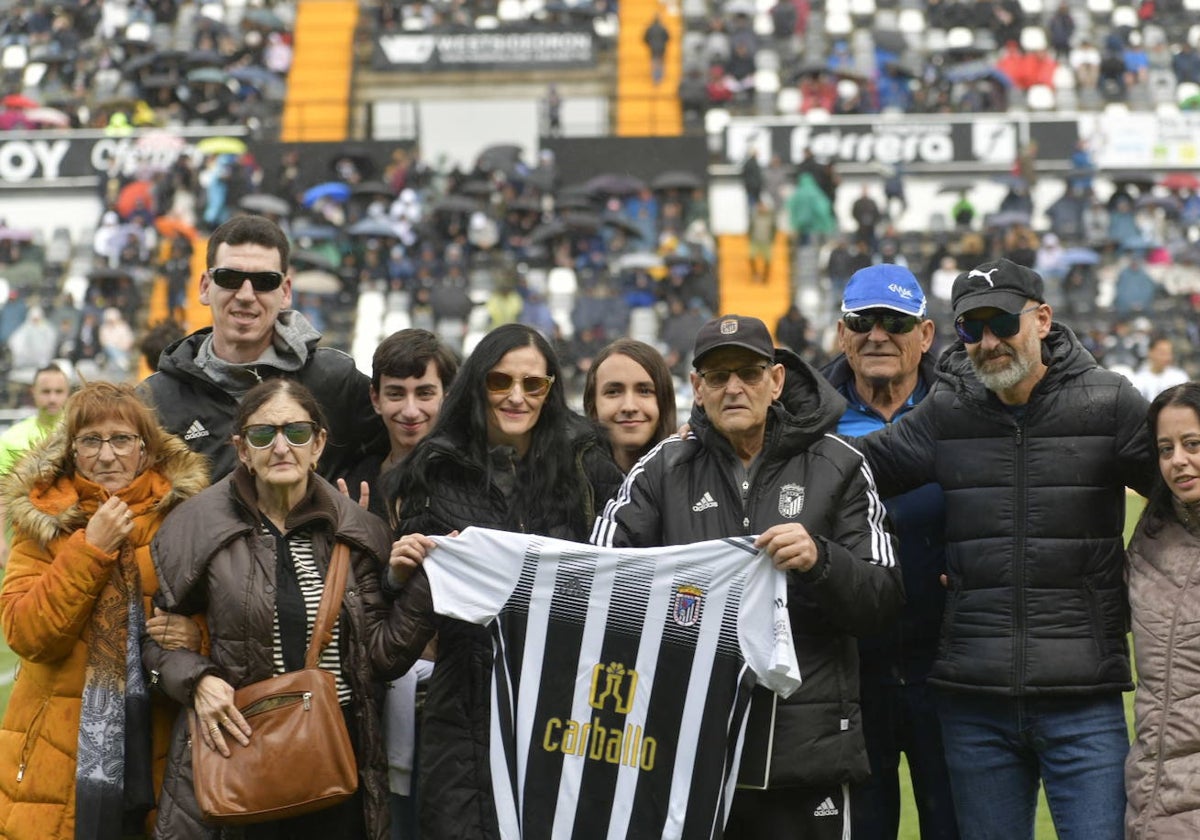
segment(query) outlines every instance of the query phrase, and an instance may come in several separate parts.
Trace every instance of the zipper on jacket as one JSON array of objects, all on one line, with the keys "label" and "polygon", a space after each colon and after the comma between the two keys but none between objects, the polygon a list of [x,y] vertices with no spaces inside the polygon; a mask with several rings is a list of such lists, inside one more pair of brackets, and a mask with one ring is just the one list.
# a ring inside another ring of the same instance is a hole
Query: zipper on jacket
[{"label": "zipper on jacket", "polygon": [[27,768],[29,756],[33,744],[38,736],[40,728],[40,722],[49,704],[51,698],[48,696],[43,699],[41,706],[31,720],[26,732],[26,738],[21,750],[16,778],[17,783],[22,782]]},{"label": "zipper on jacket", "polygon": [[1024,658],[1027,634],[1024,577],[1025,535],[1027,507],[1026,472],[1026,451],[1023,446],[1023,417],[1016,422],[1015,444],[1016,472],[1015,492],[1017,504],[1015,508],[1013,567],[1014,609],[1013,622],[1014,626],[1013,667],[1015,678],[1015,689],[1022,687],[1025,679],[1025,665]]}]

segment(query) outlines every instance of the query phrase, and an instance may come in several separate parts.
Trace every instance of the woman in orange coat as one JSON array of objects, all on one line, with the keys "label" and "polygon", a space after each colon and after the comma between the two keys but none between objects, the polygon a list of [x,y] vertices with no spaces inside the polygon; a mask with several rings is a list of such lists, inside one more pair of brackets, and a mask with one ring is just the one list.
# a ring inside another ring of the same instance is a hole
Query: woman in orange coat
[{"label": "woman in orange coat", "polygon": [[195,624],[181,617],[147,617],[157,584],[148,546],[168,510],[206,486],[208,472],[205,460],[161,428],[130,386],[100,382],[87,385],[67,401],[64,428],[30,453],[0,485],[15,535],[0,598],[0,624],[10,647],[22,660],[0,731],[0,836],[14,840],[93,838],[100,840],[141,835],[161,782],[170,728],[178,709],[149,686],[153,681],[141,668],[139,637],[145,629],[165,646],[199,649],[200,633]]}]

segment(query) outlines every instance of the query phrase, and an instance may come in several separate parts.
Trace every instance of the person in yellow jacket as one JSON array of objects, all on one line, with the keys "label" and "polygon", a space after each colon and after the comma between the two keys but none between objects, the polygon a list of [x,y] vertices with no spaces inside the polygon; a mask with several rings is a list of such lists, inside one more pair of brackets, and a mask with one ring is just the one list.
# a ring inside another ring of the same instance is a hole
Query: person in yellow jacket
[{"label": "person in yellow jacket", "polygon": [[20,665],[0,731],[0,836],[13,840],[93,838],[107,840],[143,834],[162,779],[170,730],[179,708],[152,689],[153,677],[142,671],[139,638],[144,629],[164,646],[200,649],[199,626],[184,617],[148,616],[157,584],[148,546],[167,512],[208,483],[207,462],[163,430],[130,386],[96,381],[82,388],[66,402],[64,426],[34,449],[0,485],[14,529],[13,547],[0,595],[0,627],[10,648],[20,657]]}]

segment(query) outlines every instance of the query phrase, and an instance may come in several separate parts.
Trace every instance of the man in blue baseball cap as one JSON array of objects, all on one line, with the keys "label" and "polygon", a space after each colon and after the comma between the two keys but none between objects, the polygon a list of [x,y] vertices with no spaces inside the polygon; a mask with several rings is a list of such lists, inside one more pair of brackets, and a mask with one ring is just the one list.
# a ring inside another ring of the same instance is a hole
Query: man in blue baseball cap
[{"label": "man in blue baseball cap", "polygon": [[[938,716],[926,682],[935,658],[945,598],[939,577],[945,571],[943,494],[937,484],[931,483],[885,501],[897,538],[907,600],[899,616],[883,633],[859,639],[862,720],[872,776],[855,788],[852,833],[855,838],[896,840],[899,824],[899,754],[906,754],[923,837],[950,840],[958,837]],[[845,287],[837,331],[841,353],[822,372],[848,403],[837,429],[840,434],[858,437],[900,420],[922,400],[935,382],[935,357],[930,353],[936,329],[926,315],[926,297],[917,279],[906,267],[881,263],[855,271]]]}]

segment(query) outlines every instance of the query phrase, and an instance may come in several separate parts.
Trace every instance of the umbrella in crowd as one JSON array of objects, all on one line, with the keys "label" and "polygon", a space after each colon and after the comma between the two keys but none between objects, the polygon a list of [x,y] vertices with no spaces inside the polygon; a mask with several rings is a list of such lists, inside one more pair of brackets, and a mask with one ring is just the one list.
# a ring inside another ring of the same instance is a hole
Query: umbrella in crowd
[{"label": "umbrella in crowd", "polygon": [[664,263],[663,257],[657,253],[649,252],[632,252],[624,254],[617,258],[614,265],[618,271],[631,270],[648,270],[662,267]]},{"label": "umbrella in crowd", "polygon": [[14,109],[30,109],[38,107],[39,103],[22,94],[9,94],[0,99],[0,104],[7,108]]},{"label": "umbrella in crowd", "polygon": [[960,180],[949,180],[942,183],[938,190],[938,194],[961,193],[973,189],[976,185],[976,181]]},{"label": "umbrella in crowd", "polygon": [[399,233],[394,225],[389,220],[369,217],[358,221],[346,228],[346,232],[352,236],[361,237],[390,238],[399,238]]},{"label": "umbrella in crowd", "polygon": [[570,232],[570,228],[564,220],[560,219],[556,219],[540,225],[531,232],[530,237],[530,243],[539,244],[548,242],[566,235]]},{"label": "umbrella in crowd", "polygon": [[507,204],[507,209],[511,211],[528,212],[539,212],[542,208],[541,199],[531,196],[522,195],[515,198]]},{"label": "umbrella in crowd", "polygon": [[689,191],[702,187],[702,181],[700,177],[692,172],[680,170],[668,170],[654,177],[650,183],[650,187],[655,191],[676,190],[682,190]]},{"label": "umbrella in crowd", "polygon": [[195,144],[196,149],[202,153],[208,155],[230,154],[241,155],[245,153],[247,149],[245,142],[238,138],[223,136],[204,138]]},{"label": "umbrella in crowd", "polygon": [[213,84],[224,84],[229,81],[230,77],[227,72],[218,68],[205,66],[190,70],[187,74],[186,78],[189,83],[200,84],[212,83]]},{"label": "umbrella in crowd", "polygon": [[1031,218],[1029,213],[1014,210],[996,213],[986,216],[984,220],[986,225],[990,227],[1007,227],[1013,225],[1029,225]]},{"label": "umbrella in crowd", "polygon": [[325,270],[317,269],[306,269],[294,274],[292,280],[292,288],[294,292],[317,294],[335,294],[341,290],[342,282],[337,275]]},{"label": "umbrella in crowd", "polygon": [[485,180],[473,179],[464,182],[457,188],[456,193],[461,195],[482,198],[489,198],[493,191],[493,186]]},{"label": "umbrella in crowd", "polygon": [[118,214],[123,218],[127,218],[139,205],[153,210],[154,206],[153,184],[146,180],[135,180],[125,185],[118,194],[114,206]]},{"label": "umbrella in crowd", "polygon": [[302,249],[297,249],[290,254],[290,261],[294,266],[329,271],[337,271],[337,263],[326,255],[319,252]]},{"label": "umbrella in crowd", "polygon": [[0,226],[0,241],[31,242],[35,236],[32,230],[13,228],[5,226]]},{"label": "umbrella in crowd", "polygon": [[1160,182],[1162,186],[1169,190],[1175,191],[1180,190],[1186,190],[1193,191],[1200,190],[1200,178],[1194,174],[1189,172],[1173,172],[1164,176]]},{"label": "umbrella in crowd", "polygon": [[1089,248],[1076,247],[1064,249],[1062,253],[1061,258],[1062,262],[1068,265],[1097,265],[1100,261],[1100,255],[1096,250]]},{"label": "umbrella in crowd", "polygon": [[487,147],[481,151],[476,160],[476,168],[484,172],[501,171],[511,171],[520,160],[523,150],[521,146],[514,144],[496,144]]},{"label": "umbrella in crowd", "polygon": [[467,196],[454,194],[450,194],[442,197],[435,202],[431,209],[433,213],[472,213],[483,209],[480,202]]},{"label": "umbrella in crowd", "polygon": [[343,202],[347,200],[352,192],[350,186],[343,182],[331,181],[318,184],[305,191],[302,196],[302,204],[306,207],[311,207],[318,201],[322,199]]},{"label": "umbrella in crowd", "polygon": [[293,240],[298,241],[305,240],[318,241],[335,240],[339,234],[338,229],[332,225],[314,224],[293,226],[291,233]]},{"label": "umbrella in crowd", "polygon": [[588,180],[585,185],[588,192],[593,195],[623,197],[635,194],[646,188],[645,182],[634,176],[622,173],[606,173],[594,177]]},{"label": "umbrella in crowd", "polygon": [[628,236],[640,238],[641,234],[641,230],[637,224],[627,217],[617,213],[606,212],[602,215],[601,220],[602,224],[620,231]]},{"label": "umbrella in crowd", "polygon": [[1181,209],[1182,205],[1179,199],[1174,196],[1160,196],[1151,194],[1147,194],[1138,197],[1134,203],[1135,209],[1149,209],[1160,208],[1166,211],[1173,211],[1177,212]]},{"label": "umbrella in crowd", "polygon": [[59,128],[68,128],[71,122],[70,116],[58,109],[40,106],[28,109],[24,113],[25,118],[31,122],[44,126]]},{"label": "umbrella in crowd", "polygon": [[366,181],[353,185],[351,189],[351,195],[357,197],[362,196],[391,198],[395,198],[395,192],[389,185],[381,181],[374,180],[372,181]]},{"label": "umbrella in crowd", "polygon": [[261,7],[254,7],[246,10],[242,17],[243,23],[248,23],[260,28],[276,31],[283,31],[287,29],[287,25],[281,17],[270,9]]},{"label": "umbrella in crowd", "polygon": [[257,193],[243,196],[239,202],[239,206],[251,212],[281,216],[288,215],[291,209],[289,203],[282,198],[271,194]]}]

